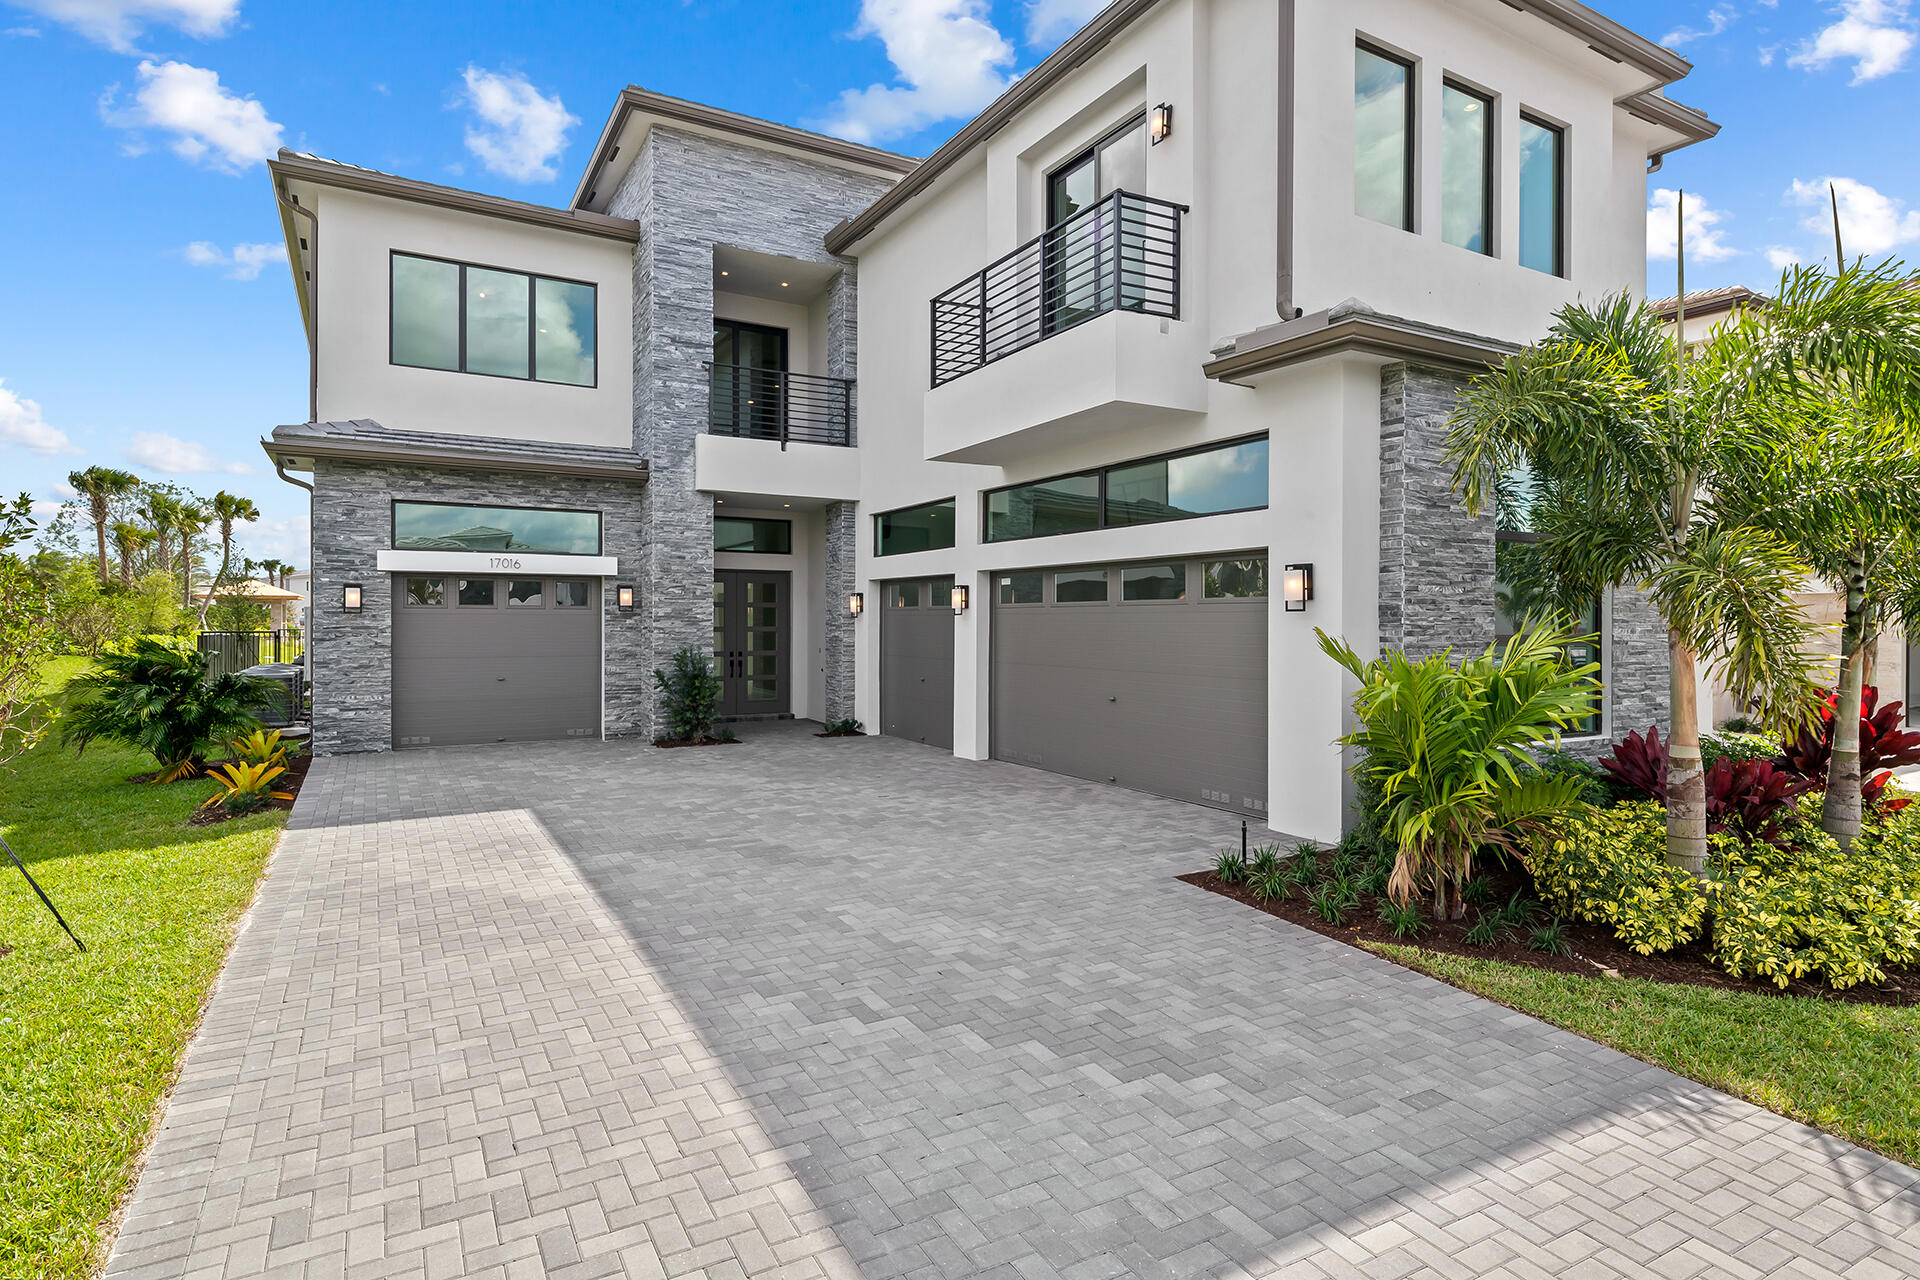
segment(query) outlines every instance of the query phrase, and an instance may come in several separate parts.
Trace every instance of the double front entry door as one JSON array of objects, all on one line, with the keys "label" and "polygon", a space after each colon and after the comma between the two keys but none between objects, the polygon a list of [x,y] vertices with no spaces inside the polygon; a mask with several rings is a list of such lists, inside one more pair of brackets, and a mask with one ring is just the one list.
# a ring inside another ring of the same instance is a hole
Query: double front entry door
[{"label": "double front entry door", "polygon": [[720,709],[721,716],[781,715],[791,711],[789,642],[791,577],[789,573],[751,570],[718,570],[715,574],[713,608],[715,671],[725,686]]}]

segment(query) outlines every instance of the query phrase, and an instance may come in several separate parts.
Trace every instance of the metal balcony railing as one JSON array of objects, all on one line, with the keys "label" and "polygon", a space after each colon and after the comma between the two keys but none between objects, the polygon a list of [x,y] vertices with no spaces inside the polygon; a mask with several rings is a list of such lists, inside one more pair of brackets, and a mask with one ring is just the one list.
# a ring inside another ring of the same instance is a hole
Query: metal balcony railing
[{"label": "metal balcony railing", "polygon": [[853,444],[854,381],[847,379],[709,362],[706,366],[710,376],[709,433],[768,440],[846,446]]},{"label": "metal balcony railing", "polygon": [[931,385],[936,387],[1106,312],[1122,310],[1178,319],[1180,288],[1180,222],[1186,206],[1120,190],[1085,208],[932,299]]}]

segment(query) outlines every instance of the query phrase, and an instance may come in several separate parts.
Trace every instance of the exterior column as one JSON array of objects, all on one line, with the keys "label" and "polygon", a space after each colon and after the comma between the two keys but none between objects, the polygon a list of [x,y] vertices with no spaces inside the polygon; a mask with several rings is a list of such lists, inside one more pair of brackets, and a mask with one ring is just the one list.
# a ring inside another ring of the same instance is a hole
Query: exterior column
[{"label": "exterior column", "polygon": [[827,503],[823,511],[825,543],[823,646],[825,718],[830,721],[855,716],[855,618],[849,611],[848,598],[856,588],[857,514],[854,502]]}]

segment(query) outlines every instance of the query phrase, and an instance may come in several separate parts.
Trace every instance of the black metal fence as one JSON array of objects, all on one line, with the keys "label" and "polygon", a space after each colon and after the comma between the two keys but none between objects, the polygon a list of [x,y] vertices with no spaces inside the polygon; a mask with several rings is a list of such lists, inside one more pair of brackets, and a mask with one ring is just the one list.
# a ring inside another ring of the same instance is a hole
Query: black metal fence
[{"label": "black metal fence", "polygon": [[932,385],[936,387],[1106,312],[1122,310],[1177,319],[1179,314],[1180,223],[1187,206],[1117,190],[1065,220],[932,299]]},{"label": "black metal fence", "polygon": [[776,441],[848,446],[853,443],[854,383],[849,379],[709,362],[710,386],[709,433]]},{"label": "black metal fence", "polygon": [[197,644],[199,651],[208,656],[210,674],[222,674],[235,672],[266,663],[285,663],[297,661],[305,651],[302,636],[279,630],[252,632],[200,632]]}]

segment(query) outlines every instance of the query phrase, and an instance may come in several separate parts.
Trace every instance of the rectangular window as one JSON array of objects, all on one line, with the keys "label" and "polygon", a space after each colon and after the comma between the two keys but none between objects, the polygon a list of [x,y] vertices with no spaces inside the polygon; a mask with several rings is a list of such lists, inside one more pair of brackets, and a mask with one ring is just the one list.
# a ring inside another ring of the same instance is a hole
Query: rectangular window
[{"label": "rectangular window", "polygon": [[1413,151],[1410,144],[1414,134],[1413,64],[1361,42],[1355,47],[1355,211],[1358,215],[1406,230],[1413,230]]},{"label": "rectangular window", "polygon": [[1265,598],[1268,593],[1268,562],[1266,558],[1208,561],[1204,567],[1204,596],[1209,599],[1244,599]]},{"label": "rectangular window", "polygon": [[559,581],[554,583],[554,603],[556,608],[583,608],[589,606],[590,596],[589,584],[584,581]]},{"label": "rectangular window", "polygon": [[887,604],[889,608],[920,608],[921,583],[914,581],[889,584],[886,590]]},{"label": "rectangular window", "polygon": [[1564,130],[1522,114],[1519,127],[1519,221],[1518,246],[1520,264],[1553,275],[1564,275],[1564,169]]},{"label": "rectangular window", "polygon": [[875,516],[876,538],[876,554],[882,556],[954,547],[956,502],[949,500],[882,514]]},{"label": "rectangular window", "polygon": [[1447,243],[1481,253],[1490,253],[1493,201],[1492,98],[1450,82],[1443,85],[1441,182],[1442,188],[1442,237]]},{"label": "rectangular window", "polygon": [[774,519],[715,517],[715,551],[791,555],[791,521]]},{"label": "rectangular window", "polygon": [[464,607],[492,607],[495,599],[495,582],[490,579],[459,579],[458,583],[457,604]]},{"label": "rectangular window", "polygon": [[1111,468],[1107,471],[1106,523],[1111,526],[1140,524],[1266,507],[1268,500],[1268,441],[1264,438],[1219,448]]},{"label": "rectangular window", "polygon": [[1100,526],[1100,475],[1096,472],[1048,480],[990,492],[986,498],[986,540],[992,542],[1093,530]]},{"label": "rectangular window", "polygon": [[1103,569],[1059,571],[1055,573],[1055,603],[1080,603],[1105,602],[1109,596],[1109,574]]},{"label": "rectangular window", "polygon": [[1186,598],[1186,570],[1184,564],[1166,564],[1126,568],[1122,570],[1123,601],[1182,600]]},{"label": "rectangular window", "polygon": [[596,285],[393,252],[390,256],[390,360],[392,364],[580,386],[595,386],[597,374]]},{"label": "rectangular window", "polygon": [[[1508,473],[1496,487],[1496,526],[1494,604],[1496,644],[1511,640],[1529,620],[1550,614],[1555,609],[1547,591],[1547,578],[1539,561],[1542,537],[1534,531],[1533,506],[1538,492],[1530,473],[1523,466]],[[1604,643],[1597,641],[1569,646],[1567,656],[1570,665],[1600,664],[1595,679],[1606,680]],[[1573,621],[1577,634],[1601,636],[1603,622],[1600,598],[1593,599]],[[1597,702],[1593,714],[1570,731],[1576,736],[1596,735],[1602,732],[1601,710]]]},{"label": "rectangular window", "polygon": [[542,608],[544,604],[543,582],[537,580],[510,580],[507,601],[509,607],[530,608]]},{"label": "rectangular window", "polygon": [[1023,572],[999,576],[998,582],[998,603],[1003,604],[1039,604],[1044,602],[1044,574],[1037,572]]},{"label": "rectangular window", "polygon": [[444,605],[444,579],[437,577],[408,577],[406,581],[406,603],[410,606],[420,606],[427,607]]},{"label": "rectangular window", "polygon": [[600,555],[600,516],[598,512],[535,509],[396,501],[393,505],[392,546],[397,549]]}]

